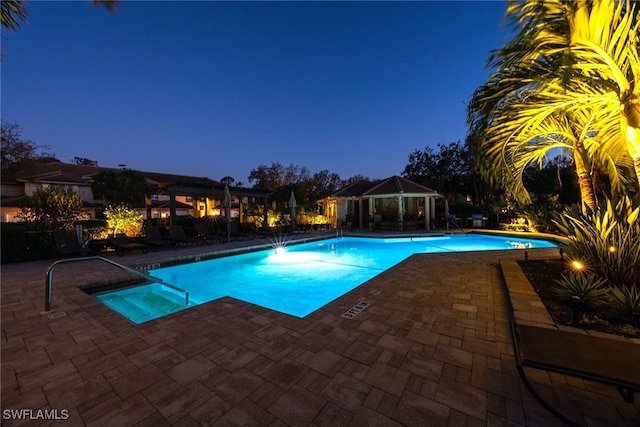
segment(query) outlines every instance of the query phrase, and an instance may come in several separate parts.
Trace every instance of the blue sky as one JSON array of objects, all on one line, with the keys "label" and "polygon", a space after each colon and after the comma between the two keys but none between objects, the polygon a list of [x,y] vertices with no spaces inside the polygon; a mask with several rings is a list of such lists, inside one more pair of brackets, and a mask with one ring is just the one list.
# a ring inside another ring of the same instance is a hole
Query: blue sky
[{"label": "blue sky", "polygon": [[257,166],[274,162],[304,166],[313,173],[326,169],[346,178],[359,174],[376,179],[402,173],[411,152],[426,146],[465,140],[465,106],[475,88],[484,83],[489,73],[485,66],[490,51],[503,45],[510,36],[503,23],[504,1],[339,2],[208,2],[123,1],[114,14],[93,7],[89,1],[33,1],[29,3],[29,20],[14,33],[3,33],[2,86],[2,119],[23,126],[23,137],[48,146],[64,162],[76,156],[97,160],[100,166],[115,167],[125,163],[131,169],[201,176],[217,180],[228,175],[248,185],[248,173]]}]

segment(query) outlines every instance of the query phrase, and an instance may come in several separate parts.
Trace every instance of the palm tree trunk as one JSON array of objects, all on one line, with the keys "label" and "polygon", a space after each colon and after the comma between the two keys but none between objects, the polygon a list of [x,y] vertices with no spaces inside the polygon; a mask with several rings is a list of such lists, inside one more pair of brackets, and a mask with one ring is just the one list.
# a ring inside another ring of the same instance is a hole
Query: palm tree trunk
[{"label": "palm tree trunk", "polygon": [[589,157],[581,142],[577,142],[574,152],[574,159],[580,192],[581,200],[581,206],[583,213],[586,211],[585,207],[595,210],[597,202],[593,183],[589,169],[586,167]]}]

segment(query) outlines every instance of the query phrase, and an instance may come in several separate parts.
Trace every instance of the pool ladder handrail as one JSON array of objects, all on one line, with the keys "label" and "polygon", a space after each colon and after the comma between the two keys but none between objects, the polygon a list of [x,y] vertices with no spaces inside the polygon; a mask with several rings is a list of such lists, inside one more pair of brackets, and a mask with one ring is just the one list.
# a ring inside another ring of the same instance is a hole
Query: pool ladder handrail
[{"label": "pool ladder handrail", "polygon": [[455,220],[447,219],[447,226],[450,224],[454,225],[460,232],[466,236],[468,236],[468,232],[465,232],[464,230]]},{"label": "pool ladder handrail", "polygon": [[149,273],[131,268],[123,265],[116,262],[100,256],[88,256],[84,257],[67,258],[55,261],[48,269],[46,274],[45,291],[45,309],[43,313],[51,312],[52,288],[53,271],[59,264],[71,262],[90,260],[98,260],[106,262],[137,276],[159,283],[165,286],[185,294],[185,305],[189,305],[189,293],[188,291],[168,283],[159,278],[150,275]]}]

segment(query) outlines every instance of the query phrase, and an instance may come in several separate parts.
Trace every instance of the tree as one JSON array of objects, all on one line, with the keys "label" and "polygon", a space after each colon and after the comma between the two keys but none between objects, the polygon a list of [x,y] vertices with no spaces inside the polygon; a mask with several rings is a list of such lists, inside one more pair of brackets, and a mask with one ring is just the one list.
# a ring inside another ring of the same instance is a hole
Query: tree
[{"label": "tree", "polygon": [[3,172],[11,170],[14,171],[30,167],[34,162],[45,159],[57,161],[54,155],[41,150],[46,150],[51,147],[44,145],[38,145],[34,142],[30,140],[26,140],[22,138],[22,129],[17,123],[12,123],[2,122],[1,127],[1,169]]},{"label": "tree", "polygon": [[94,166],[97,167],[98,165],[98,161],[76,156],[76,157],[73,158],[72,163],[78,165],[90,166]]},{"label": "tree", "polygon": [[113,234],[123,233],[128,236],[133,237],[138,236],[142,230],[143,218],[142,214],[135,209],[129,207],[123,204],[118,204],[116,205],[110,205],[105,209],[104,213],[108,226],[112,231]]},{"label": "tree", "polygon": [[[476,90],[468,109],[468,123],[481,139],[477,159],[479,169],[487,179],[503,185],[510,194],[523,203],[531,202],[522,182],[523,171],[531,164],[542,166],[544,159],[555,149],[567,150],[573,158],[584,207],[593,208],[596,204],[594,177],[601,170],[608,175],[613,191],[622,194],[628,191],[636,192],[640,187],[640,145],[638,127],[640,120],[638,79],[640,75],[638,17],[635,3],[627,1],[601,0],[547,1],[511,0],[507,9],[507,16],[519,29],[513,40],[491,55],[488,66],[496,69],[485,85]],[[629,187],[629,176],[635,185]]]},{"label": "tree", "polygon": [[307,168],[291,164],[286,167],[278,162],[272,162],[270,167],[262,164],[250,172],[248,179],[251,184],[255,181],[254,188],[264,190],[269,190],[274,191],[281,187],[297,183],[309,178],[309,171]]},{"label": "tree", "polygon": [[331,171],[325,169],[313,175],[309,181],[309,193],[314,196],[309,198],[314,202],[328,196],[343,186],[343,182],[338,174],[330,172]]},{"label": "tree", "polygon": [[523,179],[526,187],[532,194],[534,199],[542,197],[555,196],[559,204],[568,206],[579,202],[579,190],[577,186],[577,180],[573,165],[568,157],[560,155],[553,159],[546,161],[541,170],[531,165],[525,172]]},{"label": "tree", "polygon": [[145,205],[145,195],[148,188],[148,184],[144,176],[141,172],[128,169],[122,170],[104,170],[95,175],[91,184],[94,195],[102,195],[108,204],[116,205],[123,204],[129,207],[141,207]]},{"label": "tree", "polygon": [[471,192],[472,166],[472,156],[467,145],[459,142],[454,142],[447,144],[437,144],[438,152],[432,146],[426,146],[423,151],[416,150],[409,155],[409,162],[401,175],[406,178],[431,188],[442,193],[452,194],[459,193],[467,193]]},{"label": "tree", "polygon": [[220,181],[221,183],[226,184],[232,187],[235,182],[235,180],[233,177],[229,176],[226,176],[220,179]]},{"label": "tree", "polygon": [[20,24],[22,22],[26,21],[28,14],[25,1],[19,0],[3,0],[0,3],[0,22],[5,29],[12,31],[16,31]]},{"label": "tree", "polygon": [[[0,11],[0,22],[5,29],[12,31],[16,31],[21,23],[25,22],[28,16],[27,2],[23,0],[2,0]],[[119,0],[92,0],[93,5],[97,7],[103,7],[110,12],[115,12],[119,4]]]},{"label": "tree", "polygon": [[73,222],[86,216],[83,207],[83,202],[82,198],[70,189],[59,187],[44,188],[40,187],[34,192],[32,196],[27,197],[25,204],[19,215],[24,221],[39,223],[57,229],[69,229],[73,227]]}]

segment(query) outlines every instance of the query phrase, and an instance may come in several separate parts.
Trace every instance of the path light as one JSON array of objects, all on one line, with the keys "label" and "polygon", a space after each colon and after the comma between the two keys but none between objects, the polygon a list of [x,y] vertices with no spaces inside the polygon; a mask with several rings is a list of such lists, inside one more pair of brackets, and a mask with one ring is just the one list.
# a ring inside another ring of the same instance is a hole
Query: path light
[{"label": "path light", "polygon": [[573,260],[571,264],[572,264],[573,268],[578,271],[582,271],[585,267],[584,264],[577,260]]}]

